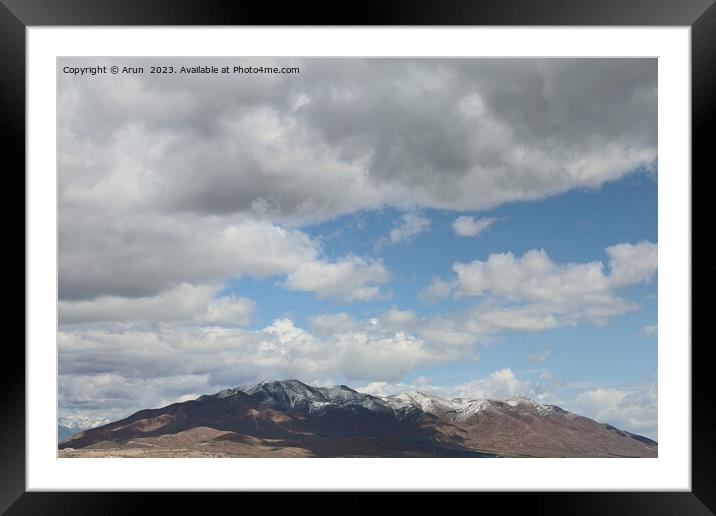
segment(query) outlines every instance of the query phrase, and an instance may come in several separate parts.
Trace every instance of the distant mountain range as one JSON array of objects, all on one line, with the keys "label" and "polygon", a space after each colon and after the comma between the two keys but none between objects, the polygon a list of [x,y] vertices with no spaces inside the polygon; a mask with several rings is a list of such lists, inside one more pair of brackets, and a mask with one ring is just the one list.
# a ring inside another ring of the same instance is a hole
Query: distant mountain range
[{"label": "distant mountain range", "polygon": [[333,387],[313,387],[297,380],[267,382],[230,389],[161,408],[142,410],[124,419],[76,433],[58,444],[61,457],[405,457],[657,457],[656,441],[566,411],[554,405],[543,405],[528,399],[515,397],[504,400],[443,398],[417,392],[381,397],[361,393],[344,385]]},{"label": "distant mountain range", "polygon": [[58,438],[61,443],[63,441],[81,430],[76,429],[65,426],[60,424],[58,427]]},{"label": "distant mountain range", "polygon": [[96,427],[110,422],[110,419],[95,419],[78,416],[69,416],[65,417],[60,417],[58,423],[58,439],[60,443],[73,435],[87,429]]}]

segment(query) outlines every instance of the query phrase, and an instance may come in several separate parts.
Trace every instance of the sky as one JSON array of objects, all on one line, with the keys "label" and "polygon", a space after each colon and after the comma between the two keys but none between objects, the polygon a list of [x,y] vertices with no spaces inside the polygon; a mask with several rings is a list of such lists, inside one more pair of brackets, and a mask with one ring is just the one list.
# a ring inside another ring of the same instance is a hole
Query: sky
[{"label": "sky", "polygon": [[[489,59],[67,58],[58,60],[58,292],[59,414],[61,421],[102,421],[260,380],[295,378],[314,385],[344,384],[378,396],[412,390],[450,397],[529,397],[657,439],[657,65],[654,59]],[[149,66],[298,66],[295,74],[149,74]],[[143,74],[72,75],[61,72],[65,66],[145,66]]]}]

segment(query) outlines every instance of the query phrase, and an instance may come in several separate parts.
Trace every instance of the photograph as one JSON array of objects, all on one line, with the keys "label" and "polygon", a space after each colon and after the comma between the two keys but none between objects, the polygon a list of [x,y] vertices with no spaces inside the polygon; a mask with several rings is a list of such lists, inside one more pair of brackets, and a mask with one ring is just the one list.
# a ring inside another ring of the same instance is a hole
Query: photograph
[{"label": "photograph", "polygon": [[57,300],[57,456],[60,462],[75,458],[658,458],[658,161],[658,58],[651,57],[275,57],[56,56]]}]

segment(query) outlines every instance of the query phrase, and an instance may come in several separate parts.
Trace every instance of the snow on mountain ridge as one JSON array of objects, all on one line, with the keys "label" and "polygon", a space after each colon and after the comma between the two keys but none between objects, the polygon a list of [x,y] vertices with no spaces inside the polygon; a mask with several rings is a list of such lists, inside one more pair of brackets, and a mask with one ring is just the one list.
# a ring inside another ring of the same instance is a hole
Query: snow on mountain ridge
[{"label": "snow on mountain ridge", "polygon": [[58,425],[62,426],[68,429],[77,431],[104,425],[112,421],[108,418],[93,418],[82,416],[73,415],[71,416],[63,416],[58,418]]},{"label": "snow on mountain ridge", "polygon": [[384,397],[384,399],[395,406],[403,406],[410,404],[426,412],[439,416],[449,413],[455,413],[455,420],[462,420],[489,408],[498,409],[498,404],[504,404],[513,408],[523,408],[536,411],[541,416],[546,416],[555,410],[556,406],[542,404],[530,399],[518,396],[514,396],[504,399],[472,398],[445,398],[435,395],[426,394],[419,391],[412,391]]},{"label": "snow on mountain ridge", "polygon": [[533,411],[543,417],[560,408],[553,405],[545,405],[524,397],[514,396],[504,399],[472,398],[447,398],[418,391],[410,391],[382,397],[360,392],[343,385],[324,387],[313,387],[295,379],[277,381],[262,381],[254,385],[246,385],[235,388],[223,390],[213,395],[218,398],[233,396],[240,392],[258,399],[262,403],[279,408],[286,408],[310,412],[323,411],[330,407],[359,407],[376,412],[391,411],[402,420],[409,414],[414,415],[416,409],[421,412],[435,415],[439,417],[448,413],[455,413],[454,419],[460,421],[487,409],[503,410],[505,405],[513,409]]},{"label": "snow on mountain ridge", "polygon": [[356,391],[344,385],[328,387],[313,387],[295,379],[279,381],[263,381],[253,385],[247,385],[221,391],[213,395],[218,398],[228,397],[242,393],[258,399],[261,403],[278,408],[286,408],[305,411],[309,413],[316,411],[323,411],[332,406],[359,407],[376,412],[385,412],[391,408],[380,398]]}]

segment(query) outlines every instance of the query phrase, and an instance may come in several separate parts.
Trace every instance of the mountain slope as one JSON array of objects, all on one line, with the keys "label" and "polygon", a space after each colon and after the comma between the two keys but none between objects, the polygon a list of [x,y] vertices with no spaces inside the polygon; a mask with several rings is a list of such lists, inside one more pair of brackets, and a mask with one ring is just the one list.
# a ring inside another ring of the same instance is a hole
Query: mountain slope
[{"label": "mountain slope", "polygon": [[554,405],[544,405],[525,398],[515,397],[504,400],[472,399],[448,399],[419,393],[404,393],[386,398],[395,405],[407,404],[418,407],[439,417],[440,422],[449,422],[460,428],[464,446],[503,454],[552,457],[583,457],[587,456],[610,457],[656,457],[658,443],[645,437],[629,433],[564,410]]},{"label": "mountain slope", "polygon": [[157,409],[142,410],[122,420],[80,432],[59,445],[65,456],[103,456],[115,454],[126,456],[493,456],[628,456],[633,457],[656,456],[657,444],[652,441],[565,411],[556,406],[542,405],[526,399],[490,400],[447,399],[420,393],[407,393],[382,398],[358,392],[344,385],[333,387],[313,387],[297,380],[266,382],[227,390]]}]

